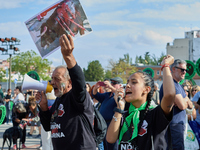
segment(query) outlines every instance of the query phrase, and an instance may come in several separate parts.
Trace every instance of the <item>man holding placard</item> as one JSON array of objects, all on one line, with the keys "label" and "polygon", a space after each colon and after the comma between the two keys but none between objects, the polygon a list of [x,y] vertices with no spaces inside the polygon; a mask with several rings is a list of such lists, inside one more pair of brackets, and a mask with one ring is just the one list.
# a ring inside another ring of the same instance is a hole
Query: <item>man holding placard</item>
[{"label": "man holding placard", "polygon": [[38,92],[36,96],[37,100],[41,100],[39,104],[40,106],[40,112],[41,122],[43,126],[46,131],[50,131],[51,129],[51,134],[53,146],[54,150],[93,150],[96,148],[96,144],[92,136],[85,127],[80,115],[84,115],[84,116],[88,121],[90,126],[92,127],[93,121],[93,105],[90,99],[90,96],[86,90],[84,75],[81,68],[78,66],[76,61],[72,53],[74,48],[73,38],[69,35],[62,35],[60,39],[61,52],[65,61],[68,67],[60,66],[55,69],[52,75],[52,79],[51,83],[54,89],[55,95],[57,97],[55,101],[50,110],[48,109],[46,96],[44,92],[39,93]]}]

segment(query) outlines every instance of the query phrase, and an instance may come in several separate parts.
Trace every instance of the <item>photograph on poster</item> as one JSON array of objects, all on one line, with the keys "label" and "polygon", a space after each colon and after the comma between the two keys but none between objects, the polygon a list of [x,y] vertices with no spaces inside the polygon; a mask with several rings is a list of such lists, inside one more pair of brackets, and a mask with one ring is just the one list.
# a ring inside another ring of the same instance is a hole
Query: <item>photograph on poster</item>
[{"label": "photograph on poster", "polygon": [[75,39],[82,36],[86,35],[92,31],[91,27],[83,9],[79,1],[80,0],[63,0],[54,4],[36,15],[31,18],[25,22],[27,28],[42,58],[46,57],[58,49],[59,49],[59,39],[62,34],[69,34]]}]

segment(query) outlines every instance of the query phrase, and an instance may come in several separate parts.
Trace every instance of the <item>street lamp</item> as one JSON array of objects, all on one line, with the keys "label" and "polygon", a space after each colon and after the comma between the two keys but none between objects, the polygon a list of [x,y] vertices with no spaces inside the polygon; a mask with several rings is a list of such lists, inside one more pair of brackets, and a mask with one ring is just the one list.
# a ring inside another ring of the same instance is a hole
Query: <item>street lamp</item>
[{"label": "street lamp", "polygon": [[[18,55],[20,50],[18,50],[20,49],[14,46],[16,45],[20,45],[20,40],[14,37],[9,38],[5,37],[7,38],[2,39],[4,38],[0,38],[0,42],[2,42],[2,46],[4,46],[7,48],[1,47],[0,48],[1,53],[2,51],[2,55],[9,55],[9,89],[11,89],[11,68],[12,64],[11,66],[12,62],[11,59],[12,55]],[[7,50],[11,50],[14,52],[12,53],[9,51]]]}]

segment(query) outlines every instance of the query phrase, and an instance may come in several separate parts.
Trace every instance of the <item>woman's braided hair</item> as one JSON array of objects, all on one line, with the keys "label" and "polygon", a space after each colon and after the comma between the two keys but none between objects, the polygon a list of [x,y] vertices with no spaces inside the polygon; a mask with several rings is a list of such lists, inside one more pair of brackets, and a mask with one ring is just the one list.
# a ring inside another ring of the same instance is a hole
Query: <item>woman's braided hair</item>
[{"label": "woman's braided hair", "polygon": [[146,108],[145,108],[143,117],[141,118],[138,126],[138,134],[139,132],[145,117],[149,109],[150,103],[151,103],[151,99],[153,95],[154,89],[154,80],[150,75],[145,72],[140,71],[136,71],[138,72],[134,72],[137,73],[141,74],[141,76],[144,80],[145,87],[146,86],[152,87],[151,88],[151,89],[147,96],[147,103]]}]

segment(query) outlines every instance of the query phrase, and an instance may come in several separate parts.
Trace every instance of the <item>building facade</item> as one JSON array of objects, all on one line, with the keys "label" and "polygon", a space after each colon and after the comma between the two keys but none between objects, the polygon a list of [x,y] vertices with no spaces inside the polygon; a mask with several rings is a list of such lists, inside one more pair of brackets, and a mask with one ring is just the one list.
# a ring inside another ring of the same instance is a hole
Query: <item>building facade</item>
[{"label": "building facade", "polygon": [[192,30],[194,31],[185,32],[185,38],[176,39],[174,40],[172,45],[169,44],[171,43],[167,43],[166,50],[167,50],[167,54],[170,54],[176,58],[174,59],[180,58],[178,59],[189,60],[195,63],[200,57],[200,30]]}]

